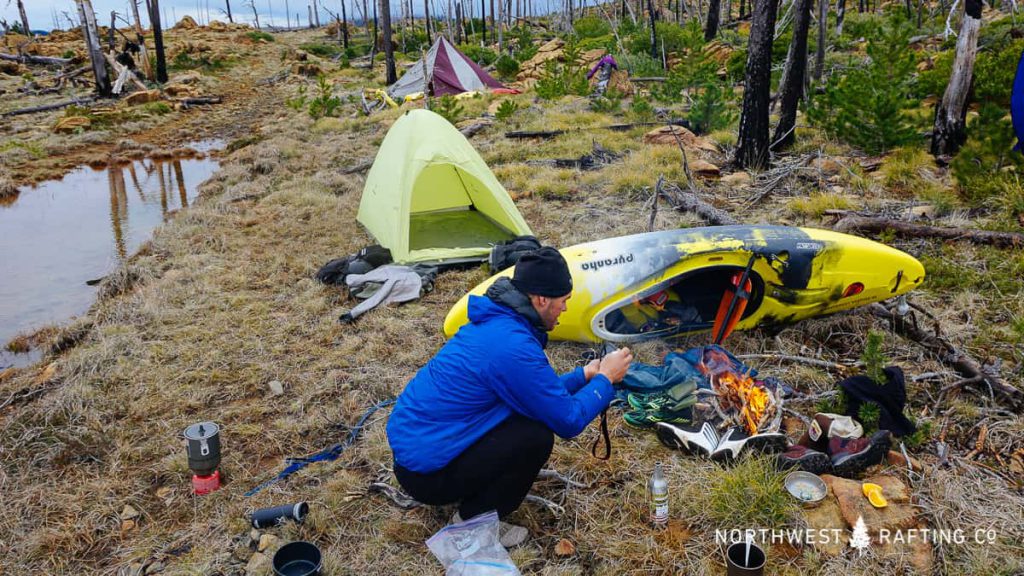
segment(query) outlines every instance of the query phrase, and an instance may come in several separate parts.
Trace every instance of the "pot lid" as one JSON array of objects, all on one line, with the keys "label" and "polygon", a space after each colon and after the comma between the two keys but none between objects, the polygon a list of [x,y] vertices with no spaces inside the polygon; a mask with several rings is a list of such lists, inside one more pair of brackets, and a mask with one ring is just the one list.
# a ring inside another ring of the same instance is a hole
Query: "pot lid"
[{"label": "pot lid", "polygon": [[185,438],[189,440],[201,440],[208,439],[218,434],[219,430],[219,426],[213,422],[207,421],[194,424],[185,429],[184,434]]}]

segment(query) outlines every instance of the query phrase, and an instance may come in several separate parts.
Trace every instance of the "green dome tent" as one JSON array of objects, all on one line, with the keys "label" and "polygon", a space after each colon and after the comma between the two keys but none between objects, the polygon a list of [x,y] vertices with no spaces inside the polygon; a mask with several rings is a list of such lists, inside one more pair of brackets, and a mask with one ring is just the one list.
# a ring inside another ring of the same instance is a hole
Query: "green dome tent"
[{"label": "green dome tent", "polygon": [[464,136],[443,118],[427,110],[412,110],[400,117],[391,128],[383,141],[366,180],[357,218],[381,245],[389,249],[395,262],[402,263],[430,262],[437,263],[469,262],[486,259],[493,243],[532,233],[507,192]]}]

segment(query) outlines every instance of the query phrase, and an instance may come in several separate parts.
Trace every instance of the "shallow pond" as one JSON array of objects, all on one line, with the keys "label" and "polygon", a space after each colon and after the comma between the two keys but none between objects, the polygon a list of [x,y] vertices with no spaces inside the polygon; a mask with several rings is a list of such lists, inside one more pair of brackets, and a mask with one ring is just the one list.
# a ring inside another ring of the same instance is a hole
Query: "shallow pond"
[{"label": "shallow pond", "polygon": [[27,365],[42,356],[39,350],[15,353],[8,349],[8,343],[17,336],[28,334],[44,326],[61,323],[86,311],[95,299],[97,288],[88,284],[109,274],[150,238],[154,228],[166,220],[171,212],[185,208],[196,198],[198,185],[211,176],[218,166],[218,161],[206,155],[219,142],[206,142],[189,146],[200,154],[196,157],[135,160],[131,163],[99,168],[81,167],[67,174],[64,178],[21,189],[20,194],[0,202],[0,362],[0,367]]}]

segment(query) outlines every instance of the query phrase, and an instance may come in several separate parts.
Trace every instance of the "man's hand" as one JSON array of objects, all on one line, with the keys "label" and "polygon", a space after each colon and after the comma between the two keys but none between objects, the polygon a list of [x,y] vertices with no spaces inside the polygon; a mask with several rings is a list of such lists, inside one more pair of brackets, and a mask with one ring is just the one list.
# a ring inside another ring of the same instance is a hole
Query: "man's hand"
[{"label": "man's hand", "polygon": [[622,348],[603,357],[600,361],[598,373],[602,374],[607,377],[612,384],[617,384],[623,379],[633,358],[632,352],[627,348]]},{"label": "man's hand", "polygon": [[584,370],[585,380],[588,382],[595,376],[599,373],[600,365],[600,359],[595,359],[584,366]]}]

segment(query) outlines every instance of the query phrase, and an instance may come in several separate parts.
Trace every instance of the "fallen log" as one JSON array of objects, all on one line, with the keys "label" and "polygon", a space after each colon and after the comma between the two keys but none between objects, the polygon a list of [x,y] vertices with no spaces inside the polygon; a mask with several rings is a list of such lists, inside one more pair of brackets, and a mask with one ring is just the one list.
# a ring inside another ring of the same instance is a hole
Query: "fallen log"
[{"label": "fallen log", "polygon": [[340,172],[347,175],[366,171],[373,165],[374,161],[375,160],[371,159],[370,160],[366,160],[359,163],[350,167],[344,169]]},{"label": "fallen log", "polygon": [[505,137],[511,139],[540,138],[549,138],[564,134],[565,130],[554,130],[552,131],[511,131],[505,133]]},{"label": "fallen log", "polygon": [[0,114],[2,117],[36,113],[61,109],[73,105],[82,105],[91,103],[94,99],[93,97],[85,97],[81,98],[56,103],[33,107],[14,110]]},{"label": "fallen log", "polygon": [[0,60],[14,61],[24,64],[49,65],[54,66],[65,66],[72,63],[72,59],[68,58],[49,57],[32,55],[16,55],[0,53]]},{"label": "fallen log", "polygon": [[79,76],[87,72],[91,69],[89,66],[84,66],[77,69],[67,72],[60,74],[52,79],[59,83],[65,80],[71,79]]},{"label": "fallen log", "polygon": [[175,102],[181,103],[186,108],[191,106],[202,105],[218,104],[222,102],[222,98],[218,96],[212,96],[208,97],[188,97],[175,100]]},{"label": "fallen log", "polygon": [[900,236],[916,238],[935,238],[949,240],[963,240],[978,244],[990,245],[1002,248],[1013,248],[1024,247],[1024,234],[1009,232],[1002,232],[974,229],[947,228],[916,224],[898,220],[847,215],[843,217],[833,226],[834,230],[841,232],[861,231],[859,232],[877,233],[890,230]]},{"label": "fallen log", "polygon": [[995,396],[1006,402],[1015,410],[1020,411],[1024,406],[1024,392],[1003,380],[996,375],[986,372],[978,361],[956,347],[945,338],[936,334],[927,332],[909,317],[896,314],[881,304],[875,303],[867,307],[868,311],[879,318],[887,321],[895,332],[919,344],[945,364],[950,366],[966,380],[958,385],[967,385],[974,382],[986,384]]},{"label": "fallen log", "polygon": [[467,126],[459,130],[467,139],[471,137],[485,128],[492,124],[489,122],[478,122]]},{"label": "fallen log", "polygon": [[662,195],[675,210],[682,212],[692,212],[711,225],[733,225],[740,223],[729,214],[707,203],[692,192],[684,192],[678,185],[669,183],[662,187]]}]

